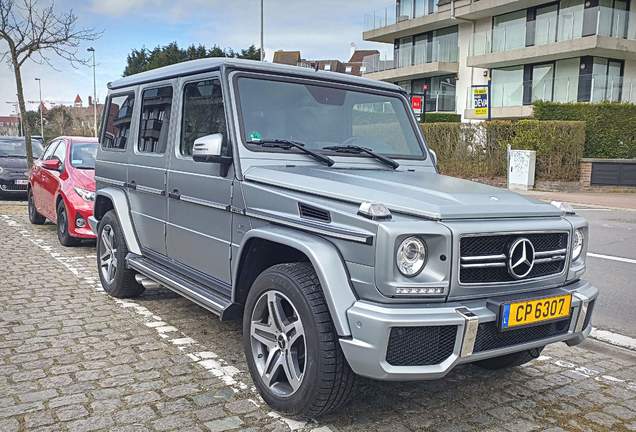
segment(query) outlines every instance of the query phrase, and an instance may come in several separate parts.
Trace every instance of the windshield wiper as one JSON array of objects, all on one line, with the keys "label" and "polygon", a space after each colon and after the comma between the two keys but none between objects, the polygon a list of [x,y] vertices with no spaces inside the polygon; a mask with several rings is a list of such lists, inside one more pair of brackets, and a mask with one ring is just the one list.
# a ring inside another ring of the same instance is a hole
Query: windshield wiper
[{"label": "windshield wiper", "polygon": [[335,146],[331,146],[323,147],[323,150],[328,150],[337,152],[357,154],[364,153],[369,155],[396,170],[399,166],[399,163],[392,159],[375,152],[368,148],[355,145],[337,145]]},{"label": "windshield wiper", "polygon": [[335,164],[334,160],[327,156],[322,155],[306,148],[304,144],[299,142],[283,139],[265,139],[263,140],[247,140],[248,144],[258,145],[262,147],[289,149],[293,148],[297,149],[330,167]]}]

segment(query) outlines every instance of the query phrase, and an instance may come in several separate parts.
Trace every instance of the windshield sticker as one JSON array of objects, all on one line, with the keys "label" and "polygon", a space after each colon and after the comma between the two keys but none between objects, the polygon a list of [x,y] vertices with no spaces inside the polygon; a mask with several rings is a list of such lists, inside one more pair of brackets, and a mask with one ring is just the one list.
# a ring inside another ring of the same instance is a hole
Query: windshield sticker
[{"label": "windshield sticker", "polygon": [[81,160],[73,159],[72,162],[73,165],[79,165],[83,164],[83,160]]},{"label": "windshield sticker", "polygon": [[249,141],[260,141],[262,140],[262,136],[260,132],[256,131],[253,131],[249,133],[248,138]]}]

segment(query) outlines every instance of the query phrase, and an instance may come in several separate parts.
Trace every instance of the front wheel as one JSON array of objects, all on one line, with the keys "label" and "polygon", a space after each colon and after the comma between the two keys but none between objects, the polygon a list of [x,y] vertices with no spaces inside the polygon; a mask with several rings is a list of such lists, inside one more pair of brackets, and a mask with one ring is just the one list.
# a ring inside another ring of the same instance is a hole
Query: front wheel
[{"label": "front wheel", "polygon": [[272,266],[259,275],[253,284],[246,301],[243,322],[243,343],[249,369],[256,386],[264,400],[274,409],[286,414],[316,417],[337,409],[347,402],[351,394],[354,381],[354,375],[342,353],[327,305],[315,271],[309,263],[287,263]]},{"label": "front wheel", "polygon": [[105,292],[114,297],[119,298],[130,298],[139,296],[144,291],[144,287],[135,281],[135,272],[127,268],[125,261],[128,251],[125,240],[117,215],[114,210],[109,210],[102,218],[99,223],[97,233],[97,257],[98,271],[102,286]]},{"label": "front wheel", "polygon": [[79,244],[81,240],[70,235],[69,230],[69,225],[68,214],[63,200],[60,200],[57,206],[57,235],[60,243],[64,246],[75,246]]},{"label": "front wheel", "polygon": [[476,365],[485,369],[496,370],[520,366],[533,360],[539,357],[544,348],[545,347],[541,347],[502,356],[483,360],[475,362]]}]

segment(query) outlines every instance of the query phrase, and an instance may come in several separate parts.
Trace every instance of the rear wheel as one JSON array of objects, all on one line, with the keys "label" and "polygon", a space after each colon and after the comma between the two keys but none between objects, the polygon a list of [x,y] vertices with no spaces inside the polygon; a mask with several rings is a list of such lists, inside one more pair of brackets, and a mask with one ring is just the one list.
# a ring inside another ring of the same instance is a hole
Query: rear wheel
[{"label": "rear wheel", "polygon": [[69,225],[68,214],[63,200],[60,200],[57,206],[57,235],[60,243],[64,246],[75,246],[79,244],[81,240],[70,235],[69,230]]},{"label": "rear wheel", "polygon": [[496,370],[520,366],[533,360],[539,357],[544,348],[545,347],[541,347],[502,356],[483,360],[475,362],[476,365],[485,369]]},{"label": "rear wheel", "polygon": [[126,267],[125,261],[128,251],[121,227],[117,216],[114,210],[109,210],[102,218],[99,223],[97,233],[97,257],[98,271],[103,289],[111,296],[119,298],[129,298],[136,297],[143,293],[144,287],[135,281],[135,272]]},{"label": "rear wheel", "polygon": [[29,189],[27,198],[28,202],[28,211],[29,219],[31,223],[36,225],[40,225],[45,224],[46,218],[40,214],[37,210],[35,206],[33,194],[31,189]]},{"label": "rear wheel", "polygon": [[327,305],[317,275],[309,263],[288,263],[273,266],[261,273],[253,284],[246,301],[243,323],[243,342],[249,369],[257,388],[265,401],[275,410],[291,415],[314,417],[336,410],[349,400],[354,381],[354,375],[342,353]]}]

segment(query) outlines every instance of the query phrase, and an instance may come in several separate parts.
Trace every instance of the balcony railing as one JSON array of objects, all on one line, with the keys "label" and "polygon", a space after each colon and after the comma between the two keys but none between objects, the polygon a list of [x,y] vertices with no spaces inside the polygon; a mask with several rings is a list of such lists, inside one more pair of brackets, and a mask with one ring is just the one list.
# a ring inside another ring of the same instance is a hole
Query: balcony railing
[{"label": "balcony railing", "polygon": [[393,58],[389,58],[390,54],[376,54],[364,57],[363,62],[365,69],[365,73],[369,73],[402,68],[416,65],[420,65],[437,62],[454,63],[458,62],[458,48],[457,35],[446,35],[435,39],[430,42],[417,42],[413,45],[409,45],[392,51]]},{"label": "balcony railing", "polygon": [[437,12],[437,0],[433,1],[427,0],[414,0],[405,2],[403,7],[399,11],[394,2],[382,8],[377,9],[370,13],[365,14],[364,19],[364,31],[368,31],[386,27],[400,22],[431,14]]},{"label": "balcony railing", "polygon": [[[530,45],[537,46],[558,42],[583,38],[583,9],[579,12],[569,13],[562,13],[557,17],[529,22],[513,23],[489,31],[473,33],[469,51],[472,56],[509,51],[515,49],[523,48]],[[636,25],[632,25],[630,30],[628,23],[636,21],[636,12],[603,7],[597,7],[596,27],[595,34],[600,36],[636,40]],[[530,34],[533,40],[527,40]]]},{"label": "balcony railing", "polygon": [[456,112],[456,93],[453,88],[453,91],[443,90],[431,90],[427,92],[425,107],[427,112]]},{"label": "balcony railing", "polygon": [[[491,107],[508,107],[519,106],[540,100],[558,102],[590,102],[594,103],[603,101],[636,103],[636,80],[627,80],[621,77],[609,77],[605,75],[586,75],[579,77],[568,77],[553,79],[546,79],[539,82],[528,81],[512,83],[491,83]],[[474,109],[472,91],[469,87],[467,100],[466,109]],[[579,94],[582,90],[585,94]]]}]

